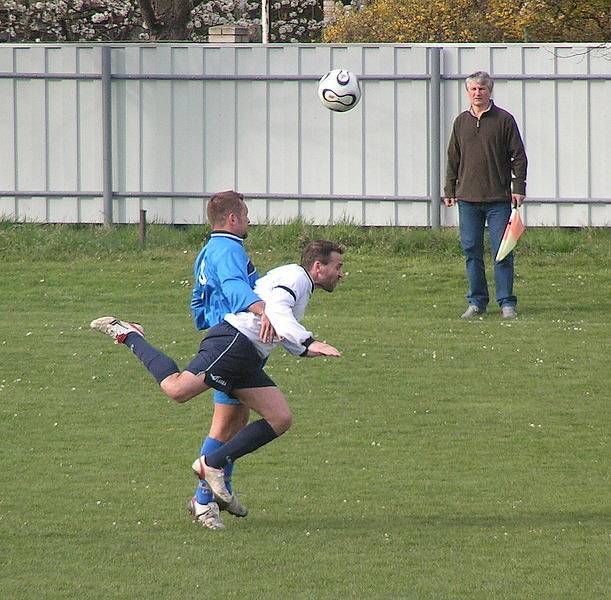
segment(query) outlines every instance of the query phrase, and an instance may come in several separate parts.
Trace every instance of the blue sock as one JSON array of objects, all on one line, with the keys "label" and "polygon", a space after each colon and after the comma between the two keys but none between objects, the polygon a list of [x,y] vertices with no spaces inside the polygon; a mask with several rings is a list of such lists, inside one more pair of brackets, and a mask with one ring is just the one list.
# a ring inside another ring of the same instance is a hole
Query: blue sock
[{"label": "blue sock", "polygon": [[210,466],[216,468],[223,468],[228,464],[232,463],[238,458],[254,451],[266,444],[270,442],[278,436],[268,422],[264,418],[250,423],[236,434],[234,437],[212,453],[206,456],[206,463]]},{"label": "blue sock", "polygon": [[[206,504],[214,500],[214,496],[208,485],[204,480],[200,480],[195,492],[195,496],[198,503],[202,504]],[[207,455],[212,453],[222,447],[224,443],[216,439],[206,436],[200,450],[200,455]],[[232,463],[225,466],[225,481],[227,489],[231,494],[232,488],[231,479],[234,465]]]},{"label": "blue sock", "polygon": [[153,376],[159,384],[167,377],[172,374],[181,372],[173,360],[147,342],[144,337],[135,333],[129,333],[126,337],[124,344],[130,348],[136,357],[140,360]]}]

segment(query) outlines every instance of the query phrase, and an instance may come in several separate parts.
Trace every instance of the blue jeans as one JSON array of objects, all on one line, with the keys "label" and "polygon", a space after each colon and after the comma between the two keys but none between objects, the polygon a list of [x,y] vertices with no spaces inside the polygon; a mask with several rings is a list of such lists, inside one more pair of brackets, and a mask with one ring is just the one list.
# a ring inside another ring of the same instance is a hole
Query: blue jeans
[{"label": "blue jeans", "polygon": [[[470,305],[474,305],[483,310],[487,307],[489,296],[485,270],[484,255],[484,232],[487,221],[493,261],[501,242],[503,234],[511,213],[511,202],[474,202],[458,201],[461,246],[466,259],[466,267],[469,289],[466,297]],[[518,303],[513,291],[514,268],[512,252],[507,257],[498,263],[494,261],[494,271],[496,295],[496,300],[499,306],[514,306]]]}]

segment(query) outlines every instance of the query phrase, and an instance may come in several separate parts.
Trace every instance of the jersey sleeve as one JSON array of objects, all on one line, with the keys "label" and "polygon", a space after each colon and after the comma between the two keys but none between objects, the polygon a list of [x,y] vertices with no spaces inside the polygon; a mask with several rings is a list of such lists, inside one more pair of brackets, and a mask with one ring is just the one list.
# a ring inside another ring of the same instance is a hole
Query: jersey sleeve
[{"label": "jersey sleeve", "polygon": [[[200,290],[194,287],[192,291],[190,306],[191,313],[197,328],[199,329],[203,329],[203,318],[200,319],[200,314],[206,309],[205,301]],[[202,321],[200,324],[200,320]]]},{"label": "jersey sleeve", "polygon": [[[295,356],[303,356],[306,354],[308,347],[301,344],[295,344],[286,340],[282,340],[281,345],[291,354]],[[313,338],[309,341],[314,341]]]},{"label": "jersey sleeve", "polygon": [[509,121],[509,126],[508,145],[512,169],[514,176],[512,180],[512,186],[514,194],[526,195],[526,190],[527,158],[523,142],[515,119],[512,116]]},{"label": "jersey sleeve", "polygon": [[458,176],[458,171],[460,160],[460,147],[457,133],[458,121],[458,117],[454,123],[450,140],[448,145],[447,154],[446,170],[444,190],[444,196],[447,198],[454,198],[456,193],[456,183]]},{"label": "jersey sleeve", "polygon": [[228,302],[228,312],[236,313],[247,310],[252,304],[261,300],[250,287],[249,272],[249,258],[240,246],[236,251],[232,251],[225,256],[223,261],[218,263],[217,268],[219,283],[224,295]]},{"label": "jersey sleeve", "polygon": [[292,310],[295,305],[298,292],[290,286],[278,285],[272,289],[266,299],[266,305],[265,312],[275,330],[277,335],[281,338],[283,345],[290,353],[300,355],[306,351],[308,343],[312,341],[312,333],[304,328],[297,320]]},{"label": "jersey sleeve", "polygon": [[201,330],[209,326],[207,315],[209,307],[208,304],[209,300],[206,294],[206,280],[203,272],[203,263],[204,250],[202,250],[197,257],[193,269],[194,283],[191,297],[190,308],[192,316],[196,329]]}]

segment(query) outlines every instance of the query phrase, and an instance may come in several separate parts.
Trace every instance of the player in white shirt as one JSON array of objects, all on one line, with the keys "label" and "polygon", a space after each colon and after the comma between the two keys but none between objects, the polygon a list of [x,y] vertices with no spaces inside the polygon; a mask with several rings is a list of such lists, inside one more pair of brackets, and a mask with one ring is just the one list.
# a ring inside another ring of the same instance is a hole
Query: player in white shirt
[{"label": "player in white shirt", "polygon": [[201,343],[198,353],[181,374],[184,382],[179,393],[170,393],[172,388],[164,386],[164,379],[173,377],[179,370],[174,361],[145,340],[140,326],[115,319],[101,327],[94,327],[128,346],[155,378],[164,392],[178,403],[185,402],[206,390],[212,388],[225,392],[259,414],[262,418],[250,423],[214,452],[198,458],[191,466],[198,477],[206,480],[215,495],[225,502],[231,502],[231,494],[225,485],[224,467],[238,458],[254,451],[286,432],[292,423],[292,414],[283,394],[263,369],[264,359],[278,342],[293,354],[308,357],[323,356],[338,357],[342,354],[330,344],[316,340],[299,322],[314,290],[318,288],[332,292],[343,275],[343,247],[329,241],[317,240],[308,244],[303,252],[300,265],[292,264],[276,268],[258,280],[254,291],[265,303],[265,313],[279,337],[270,343],[265,343],[258,337],[261,329],[260,317],[247,313],[228,314],[223,322],[209,329]]},{"label": "player in white shirt", "polygon": [[[266,314],[279,337],[271,343],[263,343],[259,337],[260,325],[258,317],[243,313],[225,315],[227,326],[219,325],[211,330],[200,347],[200,354],[208,355],[200,373],[210,386],[234,395],[242,402],[260,414],[262,418],[249,424],[220,448],[208,456],[201,456],[194,462],[192,467],[197,476],[206,480],[216,495],[223,499],[229,496],[222,476],[224,466],[268,443],[288,430],[292,422],[290,409],[282,393],[262,369],[262,358],[267,357],[275,345],[281,343],[291,354],[308,357],[321,356],[340,357],[341,353],[334,346],[316,340],[300,323],[312,293],[318,287],[331,293],[343,275],[342,247],[326,240],[316,240],[305,247],[300,265],[292,264],[275,268],[256,282],[255,293],[265,302]],[[211,335],[208,348],[204,348]]]},{"label": "player in white shirt", "polygon": [[308,302],[315,288],[315,284],[304,267],[296,264],[288,264],[271,270],[255,284],[254,293],[271,305],[266,309],[274,314],[269,320],[277,326],[277,336],[271,344],[262,341],[259,334],[260,326],[260,318],[252,313],[242,312],[235,314],[227,314],[224,319],[248,338],[263,358],[267,357],[276,344],[281,343],[292,355],[301,355],[305,353],[307,347],[313,340],[313,335],[303,327],[299,321],[303,318]]}]

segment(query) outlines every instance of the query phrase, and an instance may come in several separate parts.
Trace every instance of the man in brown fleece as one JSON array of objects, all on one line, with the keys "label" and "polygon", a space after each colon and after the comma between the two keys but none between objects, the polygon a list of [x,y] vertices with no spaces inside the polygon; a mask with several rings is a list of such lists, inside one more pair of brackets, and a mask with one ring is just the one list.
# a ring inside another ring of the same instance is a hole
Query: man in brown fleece
[{"label": "man in brown fleece", "polygon": [[[496,256],[513,205],[520,206],[525,198],[527,159],[520,133],[514,118],[510,113],[496,106],[491,98],[494,83],[488,72],[478,71],[466,78],[465,84],[470,107],[455,119],[448,149],[444,203],[448,208],[458,202],[461,246],[466,259],[466,268],[469,287],[467,295],[468,308],[460,317],[467,319],[485,314],[489,299],[484,260],[484,229],[487,221],[490,236],[492,256]],[[514,267],[512,252],[506,258],[494,265],[496,298],[503,318],[512,319],[517,316],[516,309],[517,299],[513,292]]]}]

